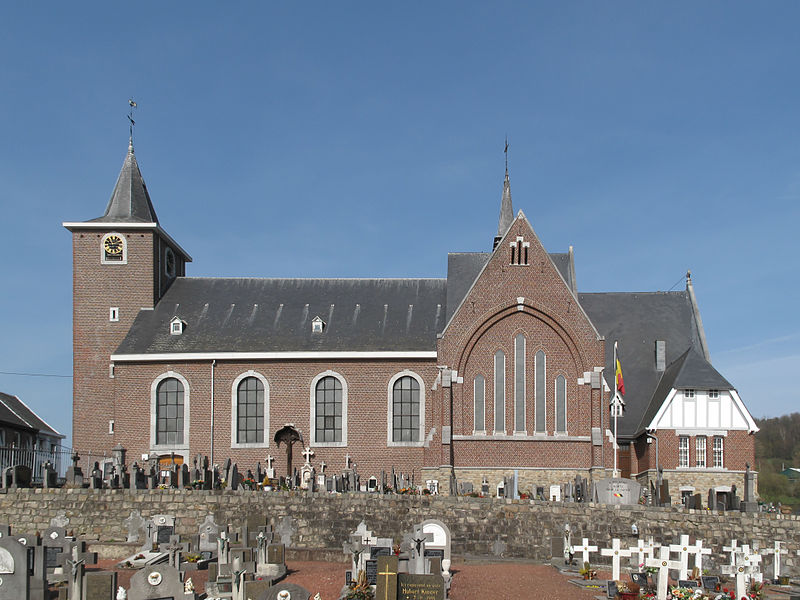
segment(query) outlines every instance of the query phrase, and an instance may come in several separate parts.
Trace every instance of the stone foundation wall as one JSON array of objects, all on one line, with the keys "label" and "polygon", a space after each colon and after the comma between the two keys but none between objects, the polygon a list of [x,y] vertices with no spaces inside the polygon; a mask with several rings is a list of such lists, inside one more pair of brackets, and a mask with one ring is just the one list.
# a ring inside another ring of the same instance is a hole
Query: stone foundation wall
[{"label": "stone foundation wall", "polygon": [[[684,469],[678,470],[665,470],[663,472],[663,478],[669,481],[670,494],[673,505],[681,505],[681,488],[694,488],[692,494],[700,494],[703,507],[707,507],[708,489],[722,486],[729,487],[736,486],[736,492],[740,500],[744,500],[744,485],[745,471],[727,471],[699,470]],[[651,481],[655,484],[657,476],[655,469],[638,474],[634,479],[644,486],[648,486]],[[754,486],[757,492],[758,475],[754,472],[755,479]]]},{"label": "stone foundation wall", "polygon": [[[125,541],[126,531],[123,522],[135,508],[146,518],[156,514],[175,514],[179,535],[195,535],[207,514],[213,514],[218,524],[243,522],[249,515],[266,515],[275,527],[284,516],[290,516],[295,529],[291,546],[295,551],[310,550],[337,551],[363,518],[374,533],[400,541],[413,524],[429,518],[441,519],[451,530],[454,556],[493,557],[497,540],[506,546],[502,557],[546,561],[550,559],[553,539],[560,543],[565,523],[571,526],[574,544],[584,537],[604,548],[612,537],[620,538],[625,546],[635,545],[634,523],[642,536],[653,536],[658,542],[675,543],[683,533],[700,539],[714,550],[709,564],[728,560],[720,548],[735,538],[741,543],[757,543],[764,549],[778,539],[787,543],[788,554],[783,564],[793,575],[800,575],[795,550],[800,549],[800,518],[769,514],[719,513],[714,511],[544,502],[463,497],[356,494],[338,496],[326,494],[157,490],[136,492],[117,490],[22,489],[0,493],[0,521],[12,524],[12,532],[44,531],[51,519],[63,513],[70,520],[66,530],[101,543]],[[771,571],[771,557],[766,559]],[[599,555],[593,562],[601,563]]]}]

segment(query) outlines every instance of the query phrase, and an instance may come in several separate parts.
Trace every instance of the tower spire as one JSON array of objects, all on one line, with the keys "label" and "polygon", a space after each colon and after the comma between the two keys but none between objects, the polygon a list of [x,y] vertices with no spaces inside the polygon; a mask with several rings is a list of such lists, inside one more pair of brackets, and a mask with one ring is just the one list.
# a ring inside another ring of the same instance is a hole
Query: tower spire
[{"label": "tower spire", "polygon": [[494,239],[493,249],[495,248],[513,222],[513,211],[510,187],[510,183],[508,167],[508,152],[509,144],[506,136],[504,151],[505,155],[505,174],[497,234]]}]

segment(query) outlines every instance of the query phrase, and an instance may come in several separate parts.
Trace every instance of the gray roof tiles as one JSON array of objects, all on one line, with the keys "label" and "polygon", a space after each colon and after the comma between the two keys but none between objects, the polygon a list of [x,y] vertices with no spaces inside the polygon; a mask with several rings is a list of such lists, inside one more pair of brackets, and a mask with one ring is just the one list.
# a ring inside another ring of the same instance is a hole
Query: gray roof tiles
[{"label": "gray roof tiles", "polygon": [[0,423],[5,423],[14,428],[25,429],[63,438],[66,437],[57,432],[39,417],[26,405],[16,396],[7,394],[0,392]]},{"label": "gray roof tiles", "polygon": [[157,223],[158,220],[137,162],[132,146],[130,146],[114,189],[103,216],[92,220],[89,222],[138,223]]},{"label": "gray roof tiles", "polygon": [[[178,278],[154,310],[141,311],[116,354],[237,352],[338,351],[436,351],[436,333],[443,328],[446,308],[445,279],[328,279]],[[183,335],[170,335],[167,324],[176,315],[186,323]],[[326,325],[322,333],[312,333],[311,320],[318,315]]]}]

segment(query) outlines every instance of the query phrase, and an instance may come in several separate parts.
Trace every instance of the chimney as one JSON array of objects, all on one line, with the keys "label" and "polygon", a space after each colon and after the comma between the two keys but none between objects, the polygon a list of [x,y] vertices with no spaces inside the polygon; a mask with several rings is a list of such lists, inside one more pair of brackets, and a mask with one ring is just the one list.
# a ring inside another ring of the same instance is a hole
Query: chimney
[{"label": "chimney", "polygon": [[666,352],[666,342],[663,340],[656,340],[655,345],[655,352],[656,368],[657,372],[665,372]]}]

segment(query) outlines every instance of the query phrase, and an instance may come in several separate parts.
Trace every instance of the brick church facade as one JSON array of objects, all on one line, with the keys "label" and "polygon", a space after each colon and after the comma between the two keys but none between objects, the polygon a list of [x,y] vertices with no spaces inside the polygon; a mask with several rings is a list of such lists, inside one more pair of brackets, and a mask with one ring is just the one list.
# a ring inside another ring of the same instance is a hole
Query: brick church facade
[{"label": "brick church facade", "polygon": [[80,452],[104,453],[121,444],[131,457],[176,455],[187,461],[202,453],[219,463],[229,457],[246,468],[272,455],[277,473],[287,473],[289,456],[275,438],[290,433],[315,452],[311,463],[336,473],[351,459],[364,478],[392,468],[415,475],[417,483],[435,479],[444,492],[452,481],[489,482],[492,488],[516,470],[522,490],[570,481],[577,475],[595,479],[611,476],[615,458],[610,403],[614,386],[613,345],[618,340],[625,381],[624,411],[618,416],[618,464],[623,475],[645,483],[655,480],[659,464],[677,502],[682,494],[730,491],[741,484],[746,463],[753,463],[756,425],[733,387],[711,364],[690,276],[684,292],[578,293],[573,252],[547,253],[523,212],[513,213],[508,172],[505,177],[498,230],[491,251],[449,254],[445,279],[327,279],[193,278],[185,275],[190,256],[160,225],[131,145],[104,215],[93,220],[63,223],[73,237],[73,329],[74,363],[73,444]]}]

